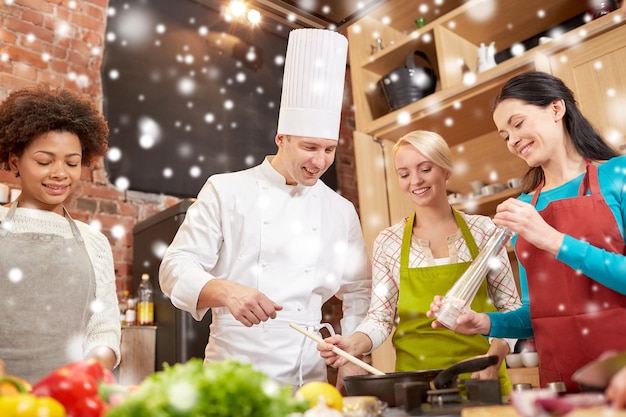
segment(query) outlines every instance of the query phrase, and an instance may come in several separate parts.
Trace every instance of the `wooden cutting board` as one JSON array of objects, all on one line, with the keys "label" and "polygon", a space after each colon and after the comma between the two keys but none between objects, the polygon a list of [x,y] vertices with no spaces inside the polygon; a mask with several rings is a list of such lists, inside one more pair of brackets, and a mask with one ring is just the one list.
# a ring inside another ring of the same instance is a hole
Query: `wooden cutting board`
[{"label": "wooden cutting board", "polygon": [[[521,417],[511,405],[505,405],[501,406],[495,406],[473,407],[466,408],[462,410],[462,417]],[[614,411],[606,407],[591,407],[587,408],[580,408],[569,413],[564,417],[592,417],[605,416],[603,415],[614,417],[626,417],[626,410]],[[611,413],[606,413],[608,409]]]}]

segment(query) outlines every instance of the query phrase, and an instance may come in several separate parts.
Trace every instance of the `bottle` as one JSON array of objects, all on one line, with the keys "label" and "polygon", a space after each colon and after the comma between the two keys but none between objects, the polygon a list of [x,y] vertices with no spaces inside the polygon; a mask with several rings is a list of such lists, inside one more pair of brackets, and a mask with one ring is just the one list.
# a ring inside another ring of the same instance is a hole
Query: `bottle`
[{"label": "bottle", "polygon": [[371,49],[371,54],[374,54],[383,50],[384,48],[382,42],[382,38],[377,38],[376,41],[376,45],[370,45]]},{"label": "bottle", "polygon": [[121,290],[117,292],[117,294],[120,317],[120,325],[122,326],[126,326],[126,316],[128,296],[128,291],[125,290]]},{"label": "bottle", "polygon": [[436,314],[437,320],[453,331],[456,327],[456,320],[461,313],[463,313],[473,300],[490,267],[490,263],[495,256],[504,248],[514,233],[510,229],[502,227],[496,227],[494,232],[486,244],[484,248],[477,256],[459,279],[455,283],[445,296],[440,311]]},{"label": "bottle", "polygon": [[125,325],[128,326],[132,326],[136,324],[136,299],[132,298],[129,298],[127,302],[127,307],[125,315]]},{"label": "bottle", "polygon": [[154,314],[153,291],[149,278],[149,274],[145,273],[141,277],[141,282],[138,288],[138,294],[137,317],[139,325],[154,325]]}]

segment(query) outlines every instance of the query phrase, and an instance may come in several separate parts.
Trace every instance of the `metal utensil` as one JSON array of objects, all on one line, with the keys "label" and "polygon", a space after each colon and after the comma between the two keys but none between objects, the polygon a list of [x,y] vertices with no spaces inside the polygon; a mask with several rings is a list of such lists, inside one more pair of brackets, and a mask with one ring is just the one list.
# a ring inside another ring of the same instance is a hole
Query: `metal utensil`
[{"label": "metal utensil", "polygon": [[[335,346],[334,345],[332,351],[338,355],[346,359],[350,362],[362,368],[375,375],[385,375],[385,373],[375,368],[363,361],[350,354]],[[292,322],[291,321],[290,327],[296,330],[306,336],[310,338],[318,343],[325,343],[323,339],[315,334],[303,328]]]},{"label": "metal utensil", "polygon": [[484,247],[466,270],[445,295],[440,309],[436,314],[437,320],[453,331],[456,327],[456,321],[459,315],[463,313],[473,300],[492,263],[492,258],[496,256],[503,249],[515,232],[505,227],[496,227],[492,235]]}]

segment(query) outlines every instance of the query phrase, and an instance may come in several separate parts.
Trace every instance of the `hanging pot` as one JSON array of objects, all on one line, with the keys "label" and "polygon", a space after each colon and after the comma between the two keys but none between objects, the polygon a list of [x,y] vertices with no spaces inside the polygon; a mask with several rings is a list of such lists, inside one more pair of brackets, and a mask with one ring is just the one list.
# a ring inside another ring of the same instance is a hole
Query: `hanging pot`
[{"label": "hanging pot", "polygon": [[350,396],[375,396],[392,407],[396,405],[395,390],[395,384],[403,383],[424,382],[429,384],[430,389],[438,389],[454,387],[459,374],[474,372],[479,371],[497,363],[499,357],[492,355],[488,356],[483,356],[467,359],[457,363],[446,369],[424,370],[388,373],[383,375],[356,375],[344,377],[344,382],[347,394]]},{"label": "hanging pot", "polygon": [[[416,50],[407,55],[406,64],[393,70],[380,79],[378,83],[391,112],[406,105],[416,101],[434,92],[436,87],[437,78],[427,55],[423,51]],[[415,57],[420,57],[428,66],[417,66],[415,62]]]}]

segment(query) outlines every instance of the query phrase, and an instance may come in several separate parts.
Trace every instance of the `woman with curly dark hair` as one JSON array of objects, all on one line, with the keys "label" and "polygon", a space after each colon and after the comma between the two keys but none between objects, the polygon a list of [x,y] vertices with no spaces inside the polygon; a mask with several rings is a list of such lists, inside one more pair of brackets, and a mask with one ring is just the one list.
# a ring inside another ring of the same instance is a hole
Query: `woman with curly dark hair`
[{"label": "woman with curly dark hair", "polygon": [[13,173],[20,179],[22,190],[18,198],[0,209],[0,276],[9,278],[0,280],[0,318],[0,356],[5,362],[7,372],[34,382],[61,365],[86,358],[94,358],[110,369],[119,363],[120,325],[111,247],[106,237],[86,224],[72,219],[63,205],[79,185],[82,168],[104,155],[107,149],[108,127],[102,115],[91,102],[69,91],[41,86],[13,91],[0,106],[0,167]]}]

